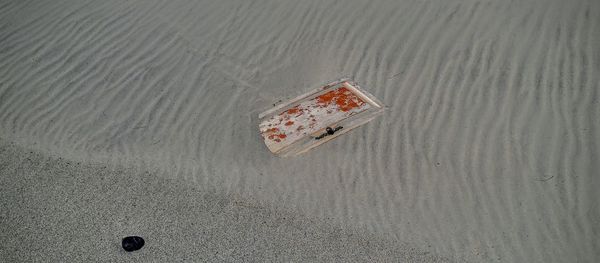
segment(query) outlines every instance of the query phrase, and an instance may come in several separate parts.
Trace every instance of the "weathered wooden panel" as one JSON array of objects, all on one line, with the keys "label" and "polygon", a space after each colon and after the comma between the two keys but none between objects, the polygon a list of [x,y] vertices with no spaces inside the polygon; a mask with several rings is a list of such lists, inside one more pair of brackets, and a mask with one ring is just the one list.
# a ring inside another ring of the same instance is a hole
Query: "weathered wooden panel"
[{"label": "weathered wooden panel", "polygon": [[343,79],[328,84],[315,90],[308,92],[289,101],[283,103],[259,115],[260,122],[259,128],[266,145],[272,153],[282,156],[290,156],[305,152],[348,131],[365,123],[383,112],[383,106],[380,102],[349,79]]}]

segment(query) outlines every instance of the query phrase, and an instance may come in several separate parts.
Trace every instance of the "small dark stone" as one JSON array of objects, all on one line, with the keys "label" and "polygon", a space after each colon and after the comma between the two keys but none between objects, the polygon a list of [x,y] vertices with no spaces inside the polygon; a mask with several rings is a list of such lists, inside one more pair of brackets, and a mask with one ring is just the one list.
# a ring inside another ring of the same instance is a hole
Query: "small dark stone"
[{"label": "small dark stone", "polygon": [[326,130],[327,134],[332,135],[333,135],[335,131],[330,127],[327,127]]},{"label": "small dark stone", "polygon": [[138,236],[129,236],[122,239],[122,246],[125,251],[131,252],[137,250],[138,250],[144,246],[145,242],[143,238]]}]

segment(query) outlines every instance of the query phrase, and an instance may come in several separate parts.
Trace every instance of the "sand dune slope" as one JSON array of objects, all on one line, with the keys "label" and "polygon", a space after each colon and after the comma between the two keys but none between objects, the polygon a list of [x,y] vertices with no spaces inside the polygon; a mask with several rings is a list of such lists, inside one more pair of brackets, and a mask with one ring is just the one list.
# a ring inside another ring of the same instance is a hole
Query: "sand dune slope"
[{"label": "sand dune slope", "polygon": [[[600,257],[598,186],[600,127],[600,1],[560,1],[200,1],[3,1],[0,5],[0,135],[22,145],[72,160],[149,170],[169,179],[181,180],[202,189],[249,197],[267,206],[321,218],[345,228],[358,228],[458,260],[522,262],[594,262]],[[283,98],[289,98],[341,76],[350,76],[387,105],[386,115],[301,157],[288,159],[275,158],[265,149],[257,130],[257,114]]]}]

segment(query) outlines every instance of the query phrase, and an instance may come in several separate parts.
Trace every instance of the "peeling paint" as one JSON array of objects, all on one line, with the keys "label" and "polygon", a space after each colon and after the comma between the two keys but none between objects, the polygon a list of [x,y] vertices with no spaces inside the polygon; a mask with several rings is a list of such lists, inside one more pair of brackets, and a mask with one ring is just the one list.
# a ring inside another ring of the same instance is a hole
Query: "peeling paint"
[{"label": "peeling paint", "polygon": [[356,94],[342,85],[338,85],[337,87],[327,86],[324,89],[330,88],[331,90],[302,102],[271,117],[261,123],[261,133],[265,138],[278,143],[286,143],[286,141],[294,141],[326,127],[331,121],[340,120],[367,109],[371,106],[364,101]]}]

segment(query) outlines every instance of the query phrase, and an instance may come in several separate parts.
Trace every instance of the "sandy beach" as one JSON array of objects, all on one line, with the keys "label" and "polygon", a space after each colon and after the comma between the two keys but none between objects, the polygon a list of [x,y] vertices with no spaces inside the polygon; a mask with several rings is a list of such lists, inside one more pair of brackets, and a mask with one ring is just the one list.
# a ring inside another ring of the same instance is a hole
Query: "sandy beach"
[{"label": "sandy beach", "polygon": [[[365,231],[342,229],[317,218],[310,218],[285,211],[268,209],[253,200],[237,196],[227,196],[222,193],[203,191],[183,181],[158,177],[154,174],[120,167],[110,168],[102,164],[89,164],[75,163],[60,157],[43,155],[0,140],[0,190],[2,223],[0,227],[2,244],[0,254],[3,262],[121,262],[125,261],[146,262],[247,262],[282,261],[363,262],[372,261],[387,262],[400,260],[406,262],[450,262],[449,260],[414,248],[407,244],[373,235]],[[121,248],[120,239],[129,235],[142,235],[148,243],[140,251],[126,252]]]},{"label": "sandy beach", "polygon": [[[202,1],[172,0],[93,1],[87,0],[24,1],[0,0],[0,257],[10,262],[103,261],[186,261],[461,262],[598,262],[600,258],[600,179],[600,117],[600,0],[558,0],[487,1],[482,0],[344,1]],[[270,153],[260,137],[258,114],[283,101],[342,77],[351,78],[386,105],[384,114],[365,125],[295,158],[279,158]],[[139,251],[128,253],[120,249],[120,238],[133,234],[146,237],[147,245]]]}]

